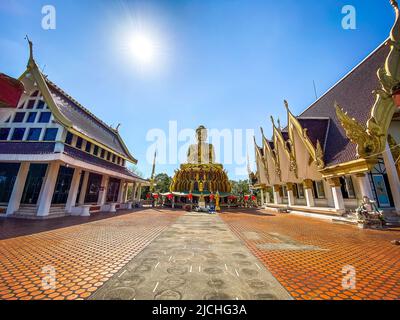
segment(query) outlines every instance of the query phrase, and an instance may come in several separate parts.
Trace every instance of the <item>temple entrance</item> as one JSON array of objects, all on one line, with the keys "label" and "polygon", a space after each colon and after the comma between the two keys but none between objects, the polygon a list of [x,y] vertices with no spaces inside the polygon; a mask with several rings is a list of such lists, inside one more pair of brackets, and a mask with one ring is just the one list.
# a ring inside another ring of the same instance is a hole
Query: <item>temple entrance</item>
[{"label": "temple entrance", "polygon": [[74,168],[68,168],[64,166],[61,166],[59,170],[58,176],[54,193],[52,201],[52,204],[66,204],[74,172]]},{"label": "temple entrance", "polygon": [[394,206],[392,195],[386,170],[383,159],[379,159],[378,163],[375,167],[370,173],[370,181],[373,191],[377,203],[380,208],[389,208]]},{"label": "temple entrance", "polygon": [[0,166],[0,203],[8,203],[17,177],[20,166],[20,164],[18,163],[1,163]]},{"label": "temple entrance", "polygon": [[30,164],[29,170],[25,185],[21,202],[22,204],[35,205],[37,203],[46,173],[48,165],[46,164]]},{"label": "temple entrance", "polygon": [[118,197],[120,186],[121,181],[119,179],[111,178],[110,177],[108,186],[106,202],[112,203],[118,201]]}]

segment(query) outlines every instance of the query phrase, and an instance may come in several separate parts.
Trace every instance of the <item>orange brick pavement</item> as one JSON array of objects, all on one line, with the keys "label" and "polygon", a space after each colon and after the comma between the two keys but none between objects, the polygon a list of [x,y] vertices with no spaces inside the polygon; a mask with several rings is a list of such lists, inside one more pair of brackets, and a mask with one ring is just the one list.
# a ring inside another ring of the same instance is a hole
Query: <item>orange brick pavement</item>
[{"label": "orange brick pavement", "polygon": [[[261,216],[252,214],[236,213],[221,214],[222,219],[228,224],[233,232],[237,234],[289,292],[296,299],[303,300],[318,299],[316,300],[363,299],[400,299],[400,247],[389,243],[393,240],[400,239],[400,230],[379,231],[375,230],[361,230],[353,226],[332,223],[316,219],[290,215],[281,215]],[[276,234],[288,237],[298,243],[316,246],[324,250],[267,250],[258,247],[259,245],[283,242]],[[356,290],[344,290],[342,286],[343,275],[342,270],[347,264],[356,268]]]},{"label": "orange brick pavement", "polygon": [[[25,300],[52,299],[86,299],[135,256],[165,229],[174,222],[182,213],[167,211],[144,210],[105,219],[69,226],[48,231],[0,240],[0,299],[21,299]],[[46,266],[53,266],[56,271],[56,290],[42,290],[42,281],[44,275],[41,269]],[[32,221],[32,230],[36,229],[34,225],[43,222]],[[8,232],[12,235],[12,230]]]}]

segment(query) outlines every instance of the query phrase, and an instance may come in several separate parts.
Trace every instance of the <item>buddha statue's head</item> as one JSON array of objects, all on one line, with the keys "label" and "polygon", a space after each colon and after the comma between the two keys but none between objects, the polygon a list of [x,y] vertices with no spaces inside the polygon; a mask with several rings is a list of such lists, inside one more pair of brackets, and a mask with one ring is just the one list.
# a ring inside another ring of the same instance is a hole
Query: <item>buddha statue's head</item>
[{"label": "buddha statue's head", "polygon": [[206,130],[205,126],[201,125],[196,130],[197,141],[199,142],[203,142],[207,140],[207,128]]}]

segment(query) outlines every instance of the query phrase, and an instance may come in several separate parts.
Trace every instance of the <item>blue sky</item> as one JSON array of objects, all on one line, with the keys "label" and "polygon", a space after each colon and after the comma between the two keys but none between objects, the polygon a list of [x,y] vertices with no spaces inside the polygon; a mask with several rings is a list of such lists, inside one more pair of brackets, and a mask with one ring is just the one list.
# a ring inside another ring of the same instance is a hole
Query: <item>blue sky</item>
[{"label": "blue sky", "polygon": [[[313,85],[315,79],[318,94],[323,93],[386,39],[395,16],[388,0],[312,0],[282,0],[278,1],[232,0],[119,1],[101,0],[70,1],[0,0],[0,71],[16,77],[24,71],[28,53],[24,37],[27,33],[34,42],[36,60],[50,79],[56,83],[107,123],[114,126],[122,122],[120,131],[129,148],[139,161],[139,170],[147,177],[151,171],[151,164],[147,163],[146,152],[151,143],[145,140],[148,131],[157,127],[167,132],[169,121],[177,120],[179,129],[196,128],[199,124],[218,129],[254,129],[260,142],[259,126],[263,126],[267,134],[271,133],[270,114],[281,118],[284,125],[285,113],[282,99],[288,99],[293,113],[298,114],[315,100]],[[130,60],[126,48],[126,31],[139,26],[157,36],[159,68],[147,71]],[[343,5],[351,4],[357,9],[357,30],[344,30],[341,25]],[[54,5],[57,13],[57,30],[42,30],[42,5]],[[173,173],[179,164],[158,165],[157,172]],[[232,178],[244,178],[236,174],[235,165],[225,165]],[[253,159],[253,147],[249,147]]]}]

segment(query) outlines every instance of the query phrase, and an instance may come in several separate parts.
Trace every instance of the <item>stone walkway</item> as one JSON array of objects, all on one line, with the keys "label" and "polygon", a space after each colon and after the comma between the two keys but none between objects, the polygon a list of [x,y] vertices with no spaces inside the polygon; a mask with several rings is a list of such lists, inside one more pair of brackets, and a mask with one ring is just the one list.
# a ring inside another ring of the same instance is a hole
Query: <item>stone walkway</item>
[{"label": "stone walkway", "polygon": [[262,264],[258,261],[241,241],[231,232],[229,228],[218,216],[203,214],[186,214],[180,218],[157,238],[90,297],[92,299],[105,300],[123,299],[134,300],[157,299],[164,300],[234,300],[253,299],[257,300],[292,299],[288,293]]}]

